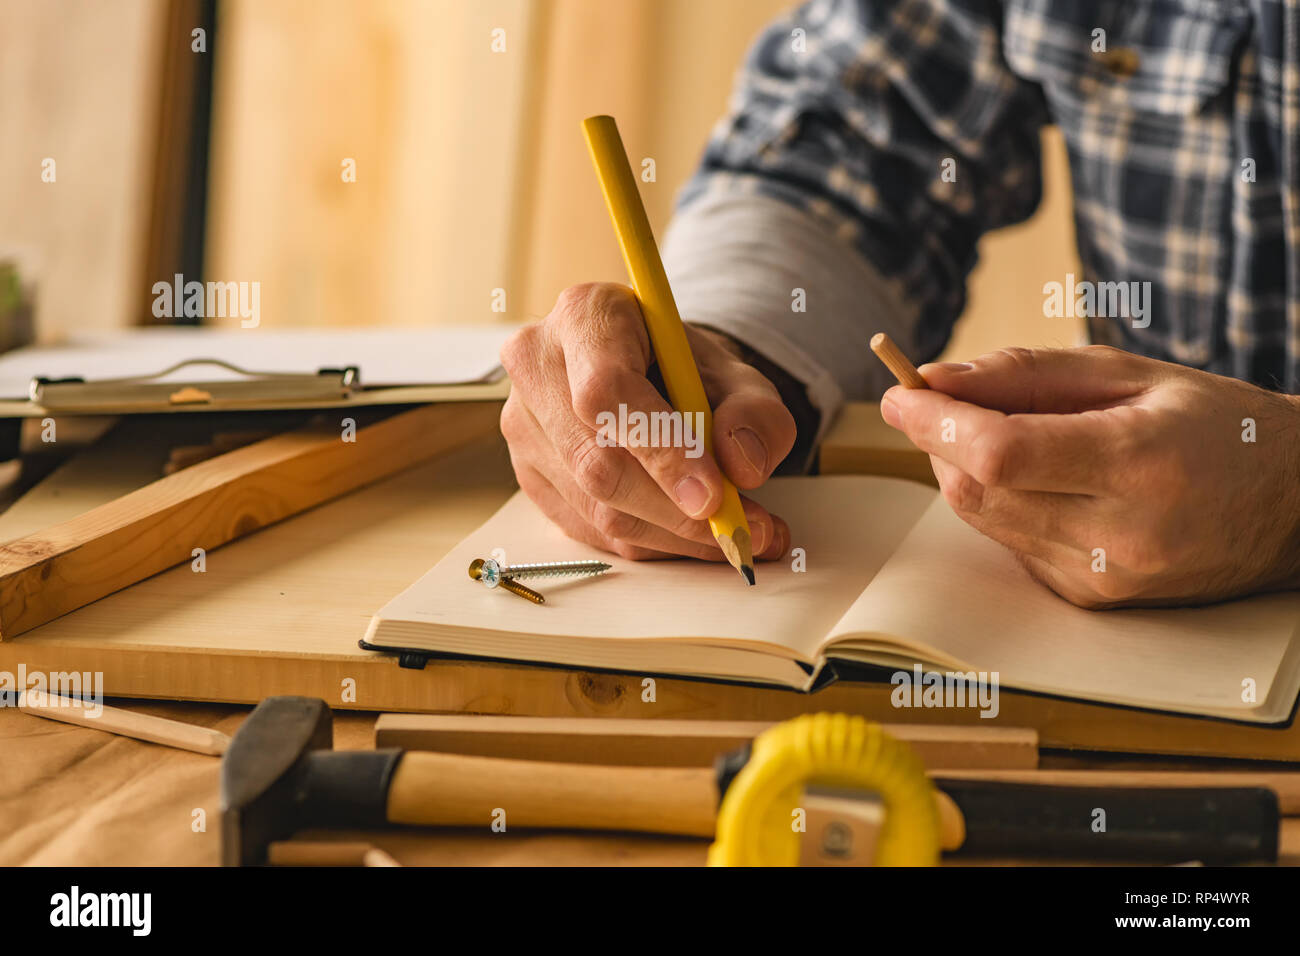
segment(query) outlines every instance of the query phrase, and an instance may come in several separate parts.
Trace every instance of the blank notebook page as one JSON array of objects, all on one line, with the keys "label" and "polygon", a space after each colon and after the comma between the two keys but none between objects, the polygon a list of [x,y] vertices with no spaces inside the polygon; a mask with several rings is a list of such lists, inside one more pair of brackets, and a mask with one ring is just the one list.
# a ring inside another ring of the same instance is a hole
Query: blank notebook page
[{"label": "blank notebook page", "polygon": [[[1003,684],[1075,697],[1202,713],[1218,712],[1246,719],[1258,705],[1242,701],[1243,679],[1254,679],[1258,703],[1267,701],[1276,681],[1284,699],[1268,702],[1276,720],[1288,714],[1295,695],[1297,654],[1293,646],[1300,615],[1300,593],[1284,592],[1198,608],[1089,611],[1075,607],[1031,579],[1007,549],[970,528],[939,497],[835,629],[842,642],[855,643],[873,635],[895,637],[939,663],[947,659],[967,669],[998,671]],[[879,648],[879,639],[866,642]]]},{"label": "blank notebook page", "polygon": [[[776,478],[752,495],[790,523],[794,547],[805,550],[806,572],[794,571],[791,558],[756,564],[757,586],[750,588],[728,564],[688,560],[628,562],[567,537],[521,492],[413,585],[383,608],[377,617],[384,622],[417,622],[441,633],[473,631],[508,638],[522,636],[535,653],[538,637],[552,636],[624,641],[652,639],[745,645],[813,662],[829,631],[858,596],[935,496],[930,488],[897,479],[847,477]],[[615,571],[597,578],[524,581],[546,595],[544,607],[469,579],[466,569],[473,558],[488,558],[496,548],[503,549],[508,563],[600,559],[612,564]]]}]

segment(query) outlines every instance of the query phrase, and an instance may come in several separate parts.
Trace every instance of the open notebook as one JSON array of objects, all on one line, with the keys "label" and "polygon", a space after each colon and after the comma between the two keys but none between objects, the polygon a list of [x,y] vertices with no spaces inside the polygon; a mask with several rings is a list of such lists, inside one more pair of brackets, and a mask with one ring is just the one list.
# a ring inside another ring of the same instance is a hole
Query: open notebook
[{"label": "open notebook", "polygon": [[[897,479],[851,476],[774,479],[752,496],[788,521],[807,568],[798,572],[791,557],[757,566],[757,587],[747,589],[730,566],[694,561],[633,562],[604,556],[616,570],[593,579],[542,579],[534,583],[548,601],[541,607],[468,578],[469,561],[500,548],[512,563],[603,557],[555,528],[521,492],[373,618],[365,641],[374,646],[583,667],[770,683],[807,691],[827,662],[835,659],[909,670],[918,663],[931,670],[998,673],[1001,686],[1088,700],[1261,723],[1286,721],[1300,689],[1300,593],[1287,592],[1199,608],[1091,612],[1074,607],[1029,578],[1006,549],[961,523],[934,489]],[[1255,680],[1255,701],[1242,701],[1245,678]]]}]

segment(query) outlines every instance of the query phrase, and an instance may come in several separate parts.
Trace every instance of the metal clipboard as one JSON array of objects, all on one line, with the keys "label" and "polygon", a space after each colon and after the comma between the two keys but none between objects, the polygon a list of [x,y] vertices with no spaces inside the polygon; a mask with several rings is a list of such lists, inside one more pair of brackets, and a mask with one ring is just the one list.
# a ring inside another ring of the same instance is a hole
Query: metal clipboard
[{"label": "metal clipboard", "polygon": [[[202,405],[226,407],[255,405],[262,408],[266,403],[289,402],[313,404],[348,399],[360,385],[360,370],[355,366],[338,369],[321,369],[315,373],[286,373],[252,372],[220,359],[198,358],[179,362],[153,375],[131,376],[90,381],[80,377],[57,379],[37,377],[32,380],[29,395],[30,401],[52,412],[71,409],[103,408],[121,411],[135,406],[180,405]],[[199,378],[184,384],[160,381],[186,367],[217,366],[241,376],[233,380],[206,380]]]},{"label": "metal clipboard", "polygon": [[[94,342],[88,348],[74,342],[76,357],[58,362],[29,356],[16,369],[8,353],[0,362],[10,361],[5,395],[0,398],[0,419],[39,417],[50,415],[98,415],[311,409],[388,404],[502,400],[509,394],[509,381],[499,366],[486,375],[481,360],[469,377],[459,380],[414,380],[407,362],[408,385],[364,381],[365,368],[373,362],[392,378],[379,353],[410,351],[413,334],[426,355],[439,346],[441,334],[481,336],[485,330],[379,330],[376,339],[357,330],[344,330],[354,337],[312,352],[313,337],[309,333],[291,341],[295,353],[301,342],[304,355],[286,361],[282,339],[277,371],[257,367],[255,355],[240,359],[205,347],[214,340],[200,334],[193,335],[178,349],[173,342],[171,356],[160,350],[153,366],[150,332],[142,338],[118,339],[117,350],[102,360]],[[501,330],[470,340],[474,351],[495,354]],[[132,359],[123,369],[122,351],[131,351]],[[177,350],[191,353],[178,360]],[[97,378],[95,369],[108,373]]]}]

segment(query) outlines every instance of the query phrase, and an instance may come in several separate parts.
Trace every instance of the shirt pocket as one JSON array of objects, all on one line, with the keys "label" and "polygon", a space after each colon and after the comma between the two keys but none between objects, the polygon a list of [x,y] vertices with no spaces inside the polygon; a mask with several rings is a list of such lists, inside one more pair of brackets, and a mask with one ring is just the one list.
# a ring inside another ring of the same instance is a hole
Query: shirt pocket
[{"label": "shirt pocket", "polygon": [[1233,129],[1234,61],[1250,30],[1250,13],[1236,0],[1101,0],[1095,3],[1061,3],[1054,0],[1006,0],[1002,52],[1012,72],[1039,85],[1070,152],[1079,256],[1088,280],[1149,283],[1146,316],[1092,316],[1094,329],[1109,321],[1113,341],[1159,357],[1201,367],[1212,360],[1226,317],[1231,270],[1232,184],[1239,162]]},{"label": "shirt pocket", "polygon": [[1007,0],[1003,42],[1003,54],[1014,73],[1042,85],[1050,103],[1086,99],[1133,112],[1169,116],[1194,115],[1228,86],[1234,54],[1249,26],[1249,12],[1234,0],[1104,0],[1094,3],[1060,3],[1055,0]]}]

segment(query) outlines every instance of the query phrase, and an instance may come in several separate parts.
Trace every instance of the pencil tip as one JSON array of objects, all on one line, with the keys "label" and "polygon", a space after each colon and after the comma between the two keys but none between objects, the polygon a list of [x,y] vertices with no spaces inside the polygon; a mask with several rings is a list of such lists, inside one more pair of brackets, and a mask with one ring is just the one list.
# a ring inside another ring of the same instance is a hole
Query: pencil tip
[{"label": "pencil tip", "polygon": [[752,550],[750,544],[750,534],[747,528],[737,528],[732,535],[718,535],[716,539],[728,562],[733,567],[744,577],[751,587],[755,584]]}]

